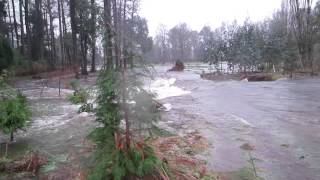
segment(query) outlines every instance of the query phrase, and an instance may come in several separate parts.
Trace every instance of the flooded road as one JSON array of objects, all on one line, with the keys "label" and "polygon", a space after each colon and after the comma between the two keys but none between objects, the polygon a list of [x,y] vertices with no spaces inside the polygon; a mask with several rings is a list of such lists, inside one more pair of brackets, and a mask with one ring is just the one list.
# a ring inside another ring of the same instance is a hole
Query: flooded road
[{"label": "flooded road", "polygon": [[[176,97],[170,97],[162,100],[163,103],[170,103],[172,107],[170,111],[163,114],[163,118],[171,128],[182,133],[187,131],[198,130],[208,139],[211,145],[208,154],[204,155],[212,171],[223,172],[236,171],[244,167],[255,168],[259,177],[274,180],[320,180],[320,78],[297,80],[280,80],[272,82],[238,82],[234,81],[216,82],[200,79],[199,73],[203,69],[196,67],[189,67],[184,73],[166,73],[167,67],[162,66],[156,68],[161,78],[176,78],[175,86],[191,93]],[[246,146],[250,147],[248,152]]]}]

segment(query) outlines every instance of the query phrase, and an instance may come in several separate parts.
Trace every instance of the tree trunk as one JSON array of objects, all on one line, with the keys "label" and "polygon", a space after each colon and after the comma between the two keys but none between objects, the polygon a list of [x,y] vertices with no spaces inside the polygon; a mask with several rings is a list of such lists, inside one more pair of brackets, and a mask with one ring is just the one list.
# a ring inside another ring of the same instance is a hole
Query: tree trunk
[{"label": "tree trunk", "polygon": [[10,134],[10,142],[13,142],[14,140],[14,134],[13,130]]},{"label": "tree trunk", "polygon": [[72,59],[75,64],[74,71],[75,69],[76,77],[80,76],[79,75],[78,73],[79,69],[79,64],[77,56],[77,29],[76,12],[76,0],[70,0],[70,6],[69,4],[70,12],[71,29],[72,31]]},{"label": "tree trunk", "polygon": [[25,45],[27,45],[27,48],[26,49],[28,53],[27,56],[30,57],[31,57],[31,32],[30,28],[29,13],[29,0],[25,0],[25,8],[24,6],[25,12],[25,18],[26,34],[26,41]]},{"label": "tree trunk", "polygon": [[61,67],[59,68],[63,68],[64,66],[65,55],[64,54],[64,36],[62,28],[62,24],[61,11],[61,0],[58,0],[58,10],[59,26],[60,47],[61,63]]},{"label": "tree trunk", "polygon": [[35,14],[36,22],[35,29],[35,33],[33,39],[34,41],[32,49],[32,52],[34,60],[43,60],[44,40],[44,33],[43,28],[44,26],[42,12],[42,0],[35,0],[35,9],[36,7]]},{"label": "tree trunk", "polygon": [[55,66],[56,53],[55,36],[54,30],[53,21],[52,9],[51,0],[47,0],[48,6],[49,19],[50,33],[50,38],[51,54],[51,58],[52,60],[50,65],[53,66]]},{"label": "tree trunk", "polygon": [[121,71],[122,77],[122,101],[123,107],[122,107],[124,112],[125,128],[125,132],[126,146],[126,150],[129,150],[131,145],[130,129],[129,112],[127,105],[127,100],[126,83],[126,72],[125,74],[126,69],[122,69]]},{"label": "tree trunk", "polygon": [[[127,69],[127,61],[129,57],[128,56],[128,48],[130,48],[126,39],[123,35],[127,33],[125,32],[126,28],[126,22],[127,16],[126,18],[127,10],[127,0],[124,0],[123,7],[123,13],[121,23],[122,24],[121,31],[122,36],[121,37],[121,41],[122,47],[121,51],[123,55],[122,62],[123,65],[122,65],[124,69]],[[133,0],[132,3],[132,15],[133,17],[134,5],[135,1]],[[129,38],[130,38],[129,41],[131,42],[133,33],[130,33]]]},{"label": "tree trunk", "polygon": [[111,1],[109,0],[104,0],[104,18],[106,29],[106,40],[107,40],[106,44],[107,62],[107,68],[109,69],[113,69],[113,56],[112,51],[113,45],[112,40],[113,36],[112,34],[112,30],[111,23],[112,25],[111,18]]},{"label": "tree trunk", "polygon": [[[120,30],[119,26],[118,21],[119,20],[121,16],[120,17],[117,11],[117,2],[116,0],[112,0],[113,8],[113,20],[115,35],[115,65],[117,70],[121,65],[120,64],[120,60],[121,52],[119,51],[120,41]],[[121,9],[120,10],[120,15],[121,13]],[[119,7],[121,8],[121,6]]]},{"label": "tree trunk", "polygon": [[21,30],[20,28],[21,34],[21,48],[20,50],[21,54],[24,54],[24,43],[25,39],[24,32],[24,28],[23,13],[23,0],[19,0],[19,4],[20,18],[20,26]]},{"label": "tree trunk", "polygon": [[52,53],[51,38],[49,30],[51,28],[49,27],[50,21],[48,23],[48,15],[49,17],[48,13],[49,9],[48,8],[48,1],[46,1],[47,3],[46,9],[44,9],[43,17],[44,21],[44,25],[46,36],[46,41],[44,41],[48,43],[44,44],[50,52],[50,57],[48,58],[47,59],[49,66],[50,64],[50,69],[53,69],[54,67],[53,63],[52,65],[53,60]]},{"label": "tree trunk", "polygon": [[8,9],[7,10],[9,16],[8,19],[9,17],[9,22],[10,24],[9,28],[11,32],[11,46],[14,47],[14,32],[12,27],[11,14],[10,4],[8,1],[7,6]]},{"label": "tree trunk", "polygon": [[92,38],[91,47],[92,54],[91,63],[91,72],[95,72],[96,70],[96,56],[95,58],[96,52],[96,15],[95,0],[91,0],[91,15],[92,17],[91,24],[92,22],[91,26],[92,30],[91,34]]},{"label": "tree trunk", "polygon": [[18,27],[17,28],[18,24],[17,26],[16,16],[16,12],[15,7],[14,0],[11,1],[12,3],[13,16],[14,22],[14,29],[16,36],[17,47],[19,48],[20,46],[19,40]]},{"label": "tree trunk", "polygon": [[[67,32],[66,20],[65,16],[64,1],[62,1],[61,4],[62,22],[64,36],[65,34],[66,36]],[[67,60],[69,67],[72,64],[71,61],[70,47],[64,42],[65,56],[65,57]]]}]

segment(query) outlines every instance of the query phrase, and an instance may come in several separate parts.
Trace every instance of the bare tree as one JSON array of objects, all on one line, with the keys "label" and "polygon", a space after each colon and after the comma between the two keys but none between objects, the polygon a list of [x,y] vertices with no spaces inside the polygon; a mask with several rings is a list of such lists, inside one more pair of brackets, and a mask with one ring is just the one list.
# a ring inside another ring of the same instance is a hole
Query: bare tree
[{"label": "bare tree", "polygon": [[311,29],[312,31],[311,22],[311,10],[312,0],[290,0],[289,3],[290,3],[291,17],[291,23],[293,31],[295,35],[300,56],[301,64],[304,69],[312,69],[313,64],[312,55],[312,34]]}]

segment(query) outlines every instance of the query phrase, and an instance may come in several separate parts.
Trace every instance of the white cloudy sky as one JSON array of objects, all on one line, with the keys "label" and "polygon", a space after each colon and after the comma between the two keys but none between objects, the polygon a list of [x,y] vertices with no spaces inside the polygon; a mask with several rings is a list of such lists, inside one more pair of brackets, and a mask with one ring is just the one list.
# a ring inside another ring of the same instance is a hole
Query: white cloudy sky
[{"label": "white cloudy sky", "polygon": [[240,23],[249,16],[252,21],[262,20],[266,17],[270,17],[275,10],[280,8],[282,0],[141,0],[140,15],[147,18],[151,35],[154,35],[159,24],[163,24],[170,28],[179,23],[186,22],[192,29],[199,30],[205,25],[208,25],[212,27],[218,27],[223,22],[232,22],[235,18]]}]

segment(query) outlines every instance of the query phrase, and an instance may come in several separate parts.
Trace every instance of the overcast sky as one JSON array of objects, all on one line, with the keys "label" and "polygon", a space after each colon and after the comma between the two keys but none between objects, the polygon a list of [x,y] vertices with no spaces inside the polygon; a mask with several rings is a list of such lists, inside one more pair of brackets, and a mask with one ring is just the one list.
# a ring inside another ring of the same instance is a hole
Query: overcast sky
[{"label": "overcast sky", "polygon": [[240,24],[248,17],[254,21],[258,21],[267,17],[271,17],[273,12],[281,7],[281,0],[141,0],[140,15],[147,18],[150,32],[153,37],[160,23],[167,26],[167,28],[171,28],[179,23],[186,22],[193,30],[201,30],[204,25],[208,25],[214,28],[219,26],[223,22],[232,22],[235,18]]}]

